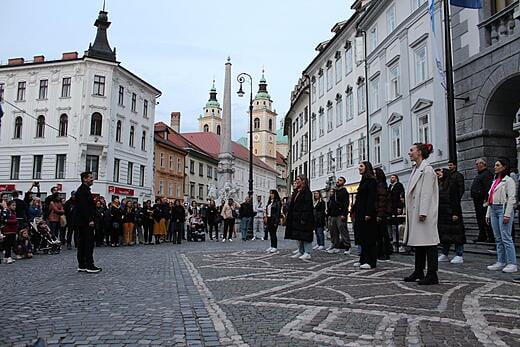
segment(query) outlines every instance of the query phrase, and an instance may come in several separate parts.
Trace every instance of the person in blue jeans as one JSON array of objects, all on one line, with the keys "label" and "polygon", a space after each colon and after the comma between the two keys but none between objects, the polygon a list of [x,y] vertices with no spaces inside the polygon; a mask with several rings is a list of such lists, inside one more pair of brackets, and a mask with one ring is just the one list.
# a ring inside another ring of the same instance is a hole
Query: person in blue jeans
[{"label": "person in blue jeans", "polygon": [[313,194],[313,199],[315,227],[315,232],[317,244],[313,249],[321,250],[325,250],[325,244],[324,229],[326,222],[326,208],[325,203],[322,198],[320,191],[315,191]]},{"label": "person in blue jeans", "polygon": [[239,212],[240,220],[240,229],[243,242],[247,240],[248,232],[249,229],[252,224],[252,220],[254,216],[253,205],[252,205],[250,196],[246,196],[245,200],[240,206]]},{"label": "person in blue jeans", "polygon": [[494,271],[501,270],[506,273],[512,273],[517,272],[517,268],[515,247],[512,238],[512,226],[514,222],[514,207],[516,203],[516,183],[509,175],[511,170],[509,160],[505,158],[501,158],[496,161],[495,166],[495,178],[489,191],[488,206],[486,217],[487,222],[491,225],[495,237],[497,254],[497,262],[487,267],[488,270]]}]

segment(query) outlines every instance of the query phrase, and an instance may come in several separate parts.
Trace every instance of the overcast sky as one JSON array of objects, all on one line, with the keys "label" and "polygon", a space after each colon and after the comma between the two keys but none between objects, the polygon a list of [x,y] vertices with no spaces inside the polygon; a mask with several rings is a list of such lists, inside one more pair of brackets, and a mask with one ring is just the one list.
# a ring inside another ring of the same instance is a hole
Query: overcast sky
[{"label": "overcast sky", "polygon": [[[288,109],[290,93],[303,70],[317,54],[314,50],[318,43],[332,37],[330,30],[335,23],[346,18],[350,13],[351,0],[265,0],[261,1],[241,0],[193,0],[189,1],[171,0],[107,0],[106,7],[112,24],[108,33],[110,45],[117,48],[117,59],[126,67],[162,91],[155,120],[168,122],[171,111],[182,111],[181,132],[198,131],[198,116],[207,100],[212,78],[216,79],[219,102],[223,99],[224,64],[227,56],[231,56],[233,65],[232,110],[234,140],[244,135],[247,128],[247,100],[236,97],[236,74],[247,71],[255,78],[254,91],[258,89],[258,82],[263,66],[278,116],[278,125]],[[41,53],[48,59],[58,59],[64,51],[77,51],[82,54],[95,37],[94,22],[103,4],[102,0],[40,0],[12,1],[2,0],[2,28],[0,58],[3,64],[11,57],[24,57],[28,59]]]}]

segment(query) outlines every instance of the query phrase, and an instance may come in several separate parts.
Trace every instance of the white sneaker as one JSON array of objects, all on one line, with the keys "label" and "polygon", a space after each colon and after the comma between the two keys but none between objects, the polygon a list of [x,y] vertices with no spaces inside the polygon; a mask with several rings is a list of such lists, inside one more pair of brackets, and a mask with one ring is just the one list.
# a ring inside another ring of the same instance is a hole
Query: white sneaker
[{"label": "white sneaker", "polygon": [[452,264],[463,264],[463,257],[461,256],[456,256],[449,262]]},{"label": "white sneaker", "polygon": [[513,264],[509,264],[503,268],[502,271],[502,272],[507,273],[513,273],[518,271],[518,269],[517,265]]},{"label": "white sneaker", "polygon": [[8,259],[7,257],[6,263],[8,264],[12,264],[14,261],[10,256]]},{"label": "white sneaker", "polygon": [[226,239],[222,239],[222,242],[225,243],[226,241]]},{"label": "white sneaker", "polygon": [[308,253],[304,253],[303,255],[298,258],[302,260],[307,260],[311,259],[311,255]]},{"label": "white sneaker", "polygon": [[230,242],[234,241],[230,238],[227,240]]},{"label": "white sneaker", "polygon": [[277,252],[277,248],[271,248],[270,253],[276,253]]},{"label": "white sneaker", "polygon": [[333,246],[328,246],[330,247],[326,248],[326,251],[331,251],[329,250],[333,249]]},{"label": "white sneaker", "polygon": [[355,267],[360,267],[361,263],[360,265],[360,262],[356,262],[352,265]]},{"label": "white sneaker", "polygon": [[318,249],[319,245],[316,244],[315,247],[314,245],[312,249],[314,250]]},{"label": "white sneaker", "polygon": [[363,264],[359,266],[361,270],[362,269],[371,269],[371,266],[368,264]]},{"label": "white sneaker", "polygon": [[438,258],[438,261],[441,262],[445,262],[449,261],[449,260],[448,256],[444,255],[445,254],[441,254]]},{"label": "white sneaker", "polygon": [[269,247],[268,250],[267,248],[265,252],[269,253],[270,251],[271,253],[272,247]]},{"label": "white sneaker", "polygon": [[329,250],[328,253],[331,254],[335,254],[340,252],[340,250],[335,248],[333,248]]},{"label": "white sneaker", "polygon": [[345,255],[351,255],[351,250],[349,249],[347,250],[346,250],[342,253]]},{"label": "white sneaker", "polygon": [[495,263],[495,264],[488,266],[487,267],[488,270],[492,271],[501,270],[503,267],[504,269],[505,264],[498,262]]},{"label": "white sneaker", "polygon": [[292,255],[291,258],[298,258],[302,256],[304,254],[302,254],[298,252],[298,253]]},{"label": "white sneaker", "polygon": [[320,251],[325,249],[325,247],[324,246],[320,246],[316,249],[319,250],[320,250]]},{"label": "white sneaker", "polygon": [[299,249],[292,251],[292,254],[300,254],[301,255],[300,251],[299,250]]}]

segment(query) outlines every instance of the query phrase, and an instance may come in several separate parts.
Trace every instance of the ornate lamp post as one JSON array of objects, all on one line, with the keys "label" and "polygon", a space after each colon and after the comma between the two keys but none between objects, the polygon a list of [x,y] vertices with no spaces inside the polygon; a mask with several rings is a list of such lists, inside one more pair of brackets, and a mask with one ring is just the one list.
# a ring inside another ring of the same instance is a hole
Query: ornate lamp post
[{"label": "ornate lamp post", "polygon": [[249,113],[250,120],[249,129],[249,141],[250,139],[249,148],[249,189],[248,194],[252,200],[253,198],[253,133],[252,135],[253,127],[253,80],[250,74],[245,73],[240,73],[237,77],[237,81],[240,83],[240,87],[237,93],[239,97],[242,97],[246,94],[243,90],[243,83],[246,82],[246,78],[248,78],[250,83],[250,90]]}]

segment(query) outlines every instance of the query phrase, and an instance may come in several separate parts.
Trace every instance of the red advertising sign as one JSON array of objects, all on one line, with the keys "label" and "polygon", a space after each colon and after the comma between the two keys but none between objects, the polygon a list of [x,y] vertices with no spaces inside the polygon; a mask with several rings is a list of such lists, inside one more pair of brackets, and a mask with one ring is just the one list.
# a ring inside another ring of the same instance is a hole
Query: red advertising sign
[{"label": "red advertising sign", "polygon": [[3,184],[5,185],[0,185],[0,192],[9,191],[14,191],[15,189],[15,185],[13,184]]},{"label": "red advertising sign", "polygon": [[132,189],[120,187],[110,186],[108,188],[109,193],[119,194],[127,196],[134,196],[134,190]]}]

